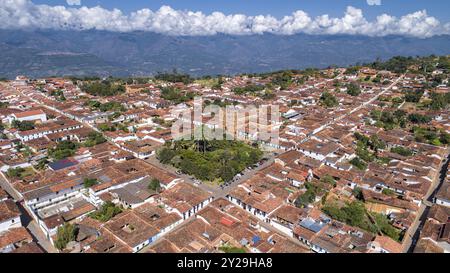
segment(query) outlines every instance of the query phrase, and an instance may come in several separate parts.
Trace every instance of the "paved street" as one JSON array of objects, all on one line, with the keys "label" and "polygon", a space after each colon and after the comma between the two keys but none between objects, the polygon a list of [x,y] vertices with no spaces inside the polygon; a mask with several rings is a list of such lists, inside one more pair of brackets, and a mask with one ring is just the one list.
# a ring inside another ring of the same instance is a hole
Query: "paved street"
[{"label": "paved street", "polygon": [[36,221],[31,217],[29,213],[25,208],[23,203],[23,199],[19,192],[14,189],[10,184],[5,176],[0,171],[0,185],[16,202],[22,214],[21,218],[22,224],[31,234],[34,238],[37,243],[46,251],[52,253],[56,252],[56,250],[47,238],[39,227]]},{"label": "paved street", "polygon": [[433,204],[433,201],[435,196],[444,182],[449,165],[450,161],[450,147],[447,150],[447,159],[441,163],[440,170],[433,180],[432,184],[429,190],[423,200],[418,212],[416,219],[406,233],[402,244],[403,248],[403,252],[413,252],[415,245],[419,239],[420,233],[425,223],[430,209]]},{"label": "paved street", "polygon": [[185,174],[178,174],[176,168],[172,166],[165,165],[161,163],[157,160],[156,156],[153,156],[146,160],[148,162],[156,166],[182,178],[187,182],[191,184],[199,187],[203,190],[210,192],[213,196],[215,198],[225,197],[229,192],[240,184],[245,181],[251,177],[260,170],[261,170],[268,166],[274,162],[274,155],[269,153],[268,160],[261,165],[256,168],[250,170],[246,169],[241,177],[237,178],[234,182],[230,182],[229,186],[221,188],[219,185],[211,185],[207,183],[202,182],[196,183],[195,179]]},{"label": "paved street", "polygon": [[4,172],[0,172],[0,185],[13,199],[17,201],[21,201],[22,199],[22,197],[19,192],[14,189],[9,182],[3,173]]},{"label": "paved street", "polygon": [[[258,221],[258,224],[262,227],[273,232],[280,234],[282,234],[281,232],[268,223],[262,221],[255,217]],[[288,236],[284,236],[286,239],[295,244],[304,248],[307,250],[310,248],[304,244],[297,239],[293,237]],[[172,233],[183,228],[183,227],[191,222],[194,218],[192,218],[188,220],[183,222],[178,226],[174,228],[171,232]],[[163,239],[164,239],[164,236],[162,236],[149,245],[143,248],[140,252],[145,252],[154,245],[156,244]],[[231,189],[243,182],[246,179],[242,179],[242,180],[236,182],[233,186],[229,187]],[[258,171],[260,169],[256,169],[251,172],[248,173],[249,176],[253,175],[253,173]],[[259,168],[264,168],[266,164],[262,164]],[[222,194],[218,194],[216,198],[222,197]],[[272,163],[267,162],[267,165],[270,165]],[[248,213],[247,210],[246,213]]]},{"label": "paved street", "polygon": [[390,85],[384,90],[369,100],[363,103],[359,106],[344,114],[336,118],[319,127],[316,131],[316,132],[305,138],[300,142],[300,144],[305,142],[307,141],[313,136],[323,130],[327,127],[341,120],[358,111],[370,104],[374,102],[376,100],[381,96],[392,89],[401,79],[403,79],[404,75],[403,75],[398,78]]},{"label": "paved street", "polygon": [[57,253],[56,249],[47,238],[43,232],[40,228],[37,222],[33,219],[23,203],[23,201],[17,203],[22,214],[21,218],[23,226],[26,227],[29,232],[30,232],[34,239],[46,252],[51,253]]},{"label": "paved street", "polygon": [[[190,176],[184,174],[180,174],[175,167],[162,164],[157,160],[155,155],[151,157],[146,161],[182,178],[186,182],[199,187],[203,190],[210,192],[214,198],[223,198],[237,186],[253,176],[260,170],[268,166],[274,162],[275,155],[272,153],[265,156],[268,160],[256,168],[243,170],[243,175],[230,182],[225,185],[213,185],[201,182]],[[407,233],[403,243],[405,251],[411,248],[414,244],[413,238],[418,236],[421,226],[424,222],[429,208],[429,203],[432,199],[440,183],[439,176],[434,179],[429,192],[419,210],[419,215]],[[362,104],[346,113],[327,122],[318,128],[315,133],[316,134],[331,125],[336,123],[372,103],[384,94],[392,89],[404,76],[404,74],[398,78],[390,85],[370,99]],[[45,237],[35,221],[29,215],[22,206],[26,220],[25,225],[30,231],[39,243],[49,252],[55,252],[54,248]],[[5,190],[18,201],[22,200],[20,194],[12,188],[4,177],[0,177],[0,183]],[[71,118],[67,113],[53,107],[46,105],[35,99],[31,99],[35,102],[49,109]],[[83,123],[84,126],[99,132],[97,128],[91,124]],[[259,223],[268,229],[273,230],[273,227],[266,223]],[[313,134],[302,140],[302,143],[309,140],[314,134]],[[119,145],[108,139],[110,143],[122,149]],[[324,83],[332,80],[334,79],[325,80]],[[444,170],[445,164],[443,164],[442,171]],[[292,240],[298,243],[298,240]],[[23,97],[26,95],[22,93]],[[178,228],[184,225],[180,225]]]}]

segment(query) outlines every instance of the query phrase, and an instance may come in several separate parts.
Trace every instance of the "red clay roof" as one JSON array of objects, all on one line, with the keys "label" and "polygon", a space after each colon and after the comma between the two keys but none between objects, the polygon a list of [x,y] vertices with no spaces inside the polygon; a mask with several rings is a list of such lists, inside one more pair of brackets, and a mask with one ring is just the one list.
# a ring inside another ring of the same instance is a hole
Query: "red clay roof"
[{"label": "red clay roof", "polygon": [[18,118],[22,118],[36,115],[46,114],[41,110],[29,110],[31,111],[26,111],[18,113],[13,114]]}]

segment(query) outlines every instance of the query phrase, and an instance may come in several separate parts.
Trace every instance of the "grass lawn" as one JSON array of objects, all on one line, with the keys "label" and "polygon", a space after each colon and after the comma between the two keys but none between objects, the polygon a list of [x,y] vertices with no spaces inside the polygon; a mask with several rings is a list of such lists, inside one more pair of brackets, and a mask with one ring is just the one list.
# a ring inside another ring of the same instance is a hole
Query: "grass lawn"
[{"label": "grass lawn", "polygon": [[32,167],[26,167],[28,168],[24,168],[24,170],[21,174],[20,176],[22,179],[26,177],[34,175],[36,173]]}]

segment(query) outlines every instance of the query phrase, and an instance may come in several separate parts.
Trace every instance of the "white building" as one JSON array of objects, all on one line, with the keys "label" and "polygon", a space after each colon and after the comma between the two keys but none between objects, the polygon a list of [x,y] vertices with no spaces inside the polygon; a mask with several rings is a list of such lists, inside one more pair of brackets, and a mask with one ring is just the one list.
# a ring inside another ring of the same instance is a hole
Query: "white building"
[{"label": "white building", "polygon": [[11,124],[14,120],[23,121],[35,121],[46,122],[47,120],[47,115],[41,110],[29,110],[31,111],[27,111],[16,113],[14,113],[9,116],[9,121]]},{"label": "white building", "polygon": [[21,214],[18,207],[14,202],[13,200],[9,199],[8,200],[0,202],[0,233],[8,230],[12,228],[18,228],[22,226],[21,220],[20,217]]}]

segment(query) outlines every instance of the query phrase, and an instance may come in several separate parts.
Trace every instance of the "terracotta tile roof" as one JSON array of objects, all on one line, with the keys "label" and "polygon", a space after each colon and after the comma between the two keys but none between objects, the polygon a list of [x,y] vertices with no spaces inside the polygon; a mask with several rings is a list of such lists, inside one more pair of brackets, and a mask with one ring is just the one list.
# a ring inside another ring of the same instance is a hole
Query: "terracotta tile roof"
[{"label": "terracotta tile roof", "polygon": [[31,111],[26,111],[13,114],[18,118],[22,118],[36,115],[46,114],[41,110],[29,110]]},{"label": "terracotta tile roof", "polygon": [[13,200],[9,199],[6,200],[0,203],[0,223],[4,222],[16,217],[20,216],[21,214],[18,207]]},{"label": "terracotta tile roof", "polygon": [[379,244],[382,248],[390,252],[391,253],[401,253],[403,249],[401,244],[395,241],[389,237],[385,236],[376,236],[374,242]]},{"label": "terracotta tile roof", "polygon": [[35,242],[30,242],[32,243],[28,243],[12,251],[11,253],[45,253],[45,251]]},{"label": "terracotta tile roof", "polygon": [[19,227],[21,228],[13,228],[1,233],[0,234],[0,249],[5,247],[11,244],[14,244],[22,242],[32,242],[32,239],[33,241],[31,234],[23,227]]}]

